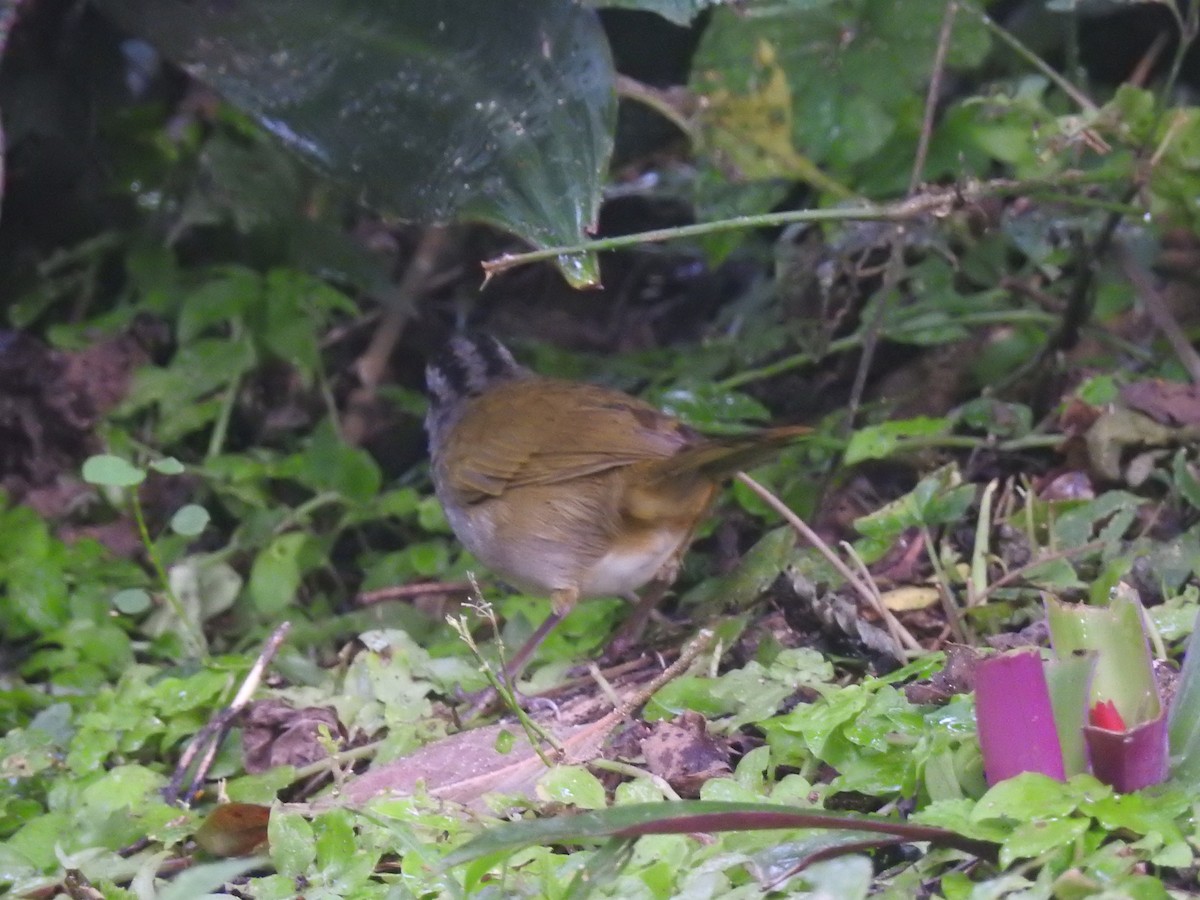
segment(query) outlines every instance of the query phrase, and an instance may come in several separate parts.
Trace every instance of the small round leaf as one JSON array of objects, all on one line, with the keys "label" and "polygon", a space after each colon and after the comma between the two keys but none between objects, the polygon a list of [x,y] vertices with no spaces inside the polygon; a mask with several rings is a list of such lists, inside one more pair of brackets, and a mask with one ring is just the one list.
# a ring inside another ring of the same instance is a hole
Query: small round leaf
[{"label": "small round leaf", "polygon": [[196,504],[187,504],[179,509],[172,517],[170,524],[171,529],[176,533],[185,537],[192,537],[201,533],[210,521],[210,515],[205,508]]},{"label": "small round leaf", "polygon": [[133,465],[123,458],[109,454],[100,454],[89,458],[84,462],[82,473],[84,480],[92,484],[111,487],[131,487],[140,484],[146,477],[145,471]]},{"label": "small round leaf", "polygon": [[147,611],[152,605],[151,597],[144,589],[138,588],[123,589],[115,594],[111,601],[114,608],[124,615],[139,615]]}]

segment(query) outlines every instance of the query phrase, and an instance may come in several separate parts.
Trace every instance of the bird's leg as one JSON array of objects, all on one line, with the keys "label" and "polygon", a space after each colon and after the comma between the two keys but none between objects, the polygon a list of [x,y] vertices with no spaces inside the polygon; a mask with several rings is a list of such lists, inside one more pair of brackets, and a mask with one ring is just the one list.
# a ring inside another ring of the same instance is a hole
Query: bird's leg
[{"label": "bird's leg", "polygon": [[559,612],[552,612],[507,662],[504,669],[504,678],[510,684],[516,680],[522,673],[530,658],[544,640],[561,621],[563,617]]},{"label": "bird's leg", "polygon": [[529,659],[549,634],[571,610],[579,600],[579,591],[574,586],[557,590],[551,593],[552,614],[542,622],[505,666],[505,677],[510,683],[520,676]]},{"label": "bird's leg", "polygon": [[649,619],[667,592],[671,582],[663,580],[656,580],[649,585],[642,597],[632,594],[626,598],[633,604],[633,609],[609,641],[605,653],[606,658],[613,659],[625,656],[642,637]]},{"label": "bird's leg", "polygon": [[680,543],[676,550],[663,564],[640,599],[633,591],[626,597],[635,607],[610,640],[605,652],[605,657],[609,659],[619,658],[626,655],[642,637],[648,622],[671,585],[677,577],[682,565],[682,556],[691,539],[690,535]]}]

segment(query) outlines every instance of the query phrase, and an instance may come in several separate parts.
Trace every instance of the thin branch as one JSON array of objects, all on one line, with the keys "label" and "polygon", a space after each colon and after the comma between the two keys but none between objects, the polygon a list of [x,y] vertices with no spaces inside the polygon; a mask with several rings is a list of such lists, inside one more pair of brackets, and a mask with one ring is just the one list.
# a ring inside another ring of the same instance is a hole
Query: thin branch
[{"label": "thin branch", "polygon": [[[163,792],[166,802],[172,804],[183,798],[185,803],[189,802],[205,779],[216,753],[238,716],[249,703],[260,683],[267,667],[276,654],[291,628],[290,622],[285,621],[271,633],[232,701],[198,732],[182,755],[171,780]],[[183,783],[192,764],[199,754],[200,759],[186,791],[183,790]]]},{"label": "thin branch", "polygon": [[[800,222],[882,221],[904,222],[928,217],[943,218],[965,205],[976,203],[985,198],[1021,195],[1040,190],[1055,190],[1071,184],[1083,185],[1111,180],[1100,173],[1063,172],[1052,182],[1042,179],[1015,181],[1002,179],[947,187],[934,187],[914,196],[889,204],[851,203],[833,208],[796,210],[727,219],[618,236],[518,253],[509,253],[483,261],[482,266],[487,279],[514,268],[563,256],[573,256],[742,229],[777,227]],[[1073,202],[1071,196],[1062,196],[1058,200],[1066,205]]]},{"label": "thin branch", "polygon": [[920,528],[928,559],[935,575],[938,587],[938,592],[950,631],[958,643],[973,643],[974,633],[968,633],[969,627],[963,619],[960,611],[954,600],[948,575],[941,561],[936,543],[928,526],[923,524]]},{"label": "thin branch", "polygon": [[[1028,324],[1047,326],[1057,324],[1059,316],[1039,310],[1025,309],[1021,310],[992,310],[975,313],[966,313],[956,319],[954,324],[964,327]],[[723,390],[730,390],[819,362],[816,357],[807,353],[799,353],[758,368],[741,371],[718,382],[717,386]],[[865,339],[862,330],[853,334],[830,342],[826,350],[827,356],[853,349],[862,345]],[[888,330],[885,334],[890,338],[899,339],[928,328],[919,322],[909,326],[902,325]],[[974,297],[981,305],[989,299],[989,291]],[[1004,294],[1003,289],[996,289],[997,293]]]},{"label": "thin branch", "polygon": [[371,591],[361,592],[355,596],[355,604],[362,606],[393,600],[424,596],[454,594],[471,594],[474,588],[471,582],[465,581],[455,582],[425,582],[403,585],[398,585]]},{"label": "thin branch", "polygon": [[1091,115],[1097,113],[1100,109],[1090,98],[1004,28],[997,23],[983,10],[976,7],[973,3],[963,2],[962,7],[977,16],[988,30],[1022,59],[1037,70],[1054,84],[1083,110]]},{"label": "thin branch", "polygon": [[862,350],[847,405],[848,412],[842,424],[842,436],[848,435],[853,427],[865,391],[870,370],[882,331],[887,312],[900,281],[903,268],[903,255],[904,229],[898,225],[890,229],[888,258],[873,315],[862,331]]},{"label": "thin branch", "polygon": [[925,103],[923,121],[908,188],[908,194],[913,196],[922,181],[942,82],[947,54],[953,31],[953,26],[958,10],[958,3],[954,0],[949,0],[945,8]]},{"label": "thin branch", "polygon": [[357,360],[354,367],[364,388],[372,392],[379,383],[391,353],[405,325],[414,313],[416,301],[433,273],[448,243],[449,232],[443,227],[430,226],[424,230],[411,259],[401,279],[383,300],[384,314],[367,349]]},{"label": "thin branch", "polygon": [[801,519],[769,490],[744,473],[738,473],[736,477],[781,516],[803,539],[817,550],[831,564],[867,605],[879,614],[888,627],[901,643],[905,644],[912,650],[924,650],[921,646],[880,601],[878,593],[872,586],[865,582]]},{"label": "thin branch", "polygon": [[1193,346],[1172,313],[1169,306],[1147,270],[1137,261],[1124,243],[1118,241],[1115,246],[1117,260],[1123,272],[1133,287],[1154,326],[1165,338],[1195,384],[1200,384],[1200,355]]}]

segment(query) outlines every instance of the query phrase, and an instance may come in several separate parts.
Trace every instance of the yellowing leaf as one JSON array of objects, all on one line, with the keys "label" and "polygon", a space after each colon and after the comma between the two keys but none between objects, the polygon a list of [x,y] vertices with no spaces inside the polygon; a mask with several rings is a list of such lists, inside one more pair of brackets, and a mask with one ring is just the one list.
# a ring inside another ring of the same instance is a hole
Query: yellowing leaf
[{"label": "yellowing leaf", "polygon": [[801,179],[824,191],[843,198],[852,196],[852,192],[826,175],[807,157],[797,152],[792,142],[793,126],[792,90],[782,67],[778,64],[773,43],[761,38],[756,49],[756,77],[752,78],[750,92],[741,95],[719,86],[709,94],[700,114],[705,140],[737,177],[749,180],[777,178]]},{"label": "yellowing leaf", "polygon": [[892,611],[907,611],[927,608],[937,603],[939,598],[939,593],[936,588],[916,586],[906,586],[882,593],[881,598],[885,607]]}]

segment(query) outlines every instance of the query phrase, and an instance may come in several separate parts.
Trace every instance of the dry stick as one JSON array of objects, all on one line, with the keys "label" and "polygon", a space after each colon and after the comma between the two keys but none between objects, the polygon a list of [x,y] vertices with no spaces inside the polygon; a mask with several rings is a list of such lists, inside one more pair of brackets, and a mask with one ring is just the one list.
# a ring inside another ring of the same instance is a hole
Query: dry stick
[{"label": "dry stick", "polygon": [[745,473],[738,473],[736,477],[773,509],[807,542],[821,553],[859,595],[882,619],[897,642],[906,646],[911,650],[920,651],[924,649],[887,608],[882,603],[876,593],[856,575],[830,547],[801,519],[771,492]]},{"label": "dry stick", "polygon": [[951,632],[957,643],[974,643],[974,635],[964,621],[951,593],[949,578],[941,561],[931,531],[927,525],[922,525],[920,529],[928,558],[937,582],[939,598]]},{"label": "dry stick", "polygon": [[1129,75],[1126,80],[1127,83],[1139,88],[1143,87],[1149,80],[1155,65],[1170,41],[1170,35],[1164,31],[1156,35],[1153,41]]},{"label": "dry stick", "polygon": [[412,316],[415,295],[421,291],[433,272],[447,242],[447,232],[445,228],[430,225],[423,233],[411,260],[400,281],[387,299],[385,312],[367,349],[357,361],[355,369],[364,387],[372,391],[379,383],[387,361],[407,321]]},{"label": "dry stick", "polygon": [[426,582],[393,586],[376,590],[361,592],[355,596],[355,603],[359,605],[369,605],[390,600],[411,598],[420,596],[471,593],[475,587],[468,581],[456,582]]},{"label": "dry stick", "polygon": [[861,576],[862,583],[870,589],[873,599],[872,606],[881,617],[896,646],[895,651],[896,658],[902,663],[908,659],[903,648],[907,645],[910,650],[924,650],[911,634],[888,609],[884,603],[881,593],[871,577],[868,567],[854,548],[848,542],[842,541],[840,545],[843,551],[848,555]]},{"label": "dry stick", "polygon": [[1152,322],[1165,338],[1194,383],[1200,384],[1200,356],[1187,338],[1153,280],[1122,242],[1118,241],[1115,245],[1117,259],[1123,272],[1134,288]]},{"label": "dry stick", "polygon": [[622,702],[612,711],[593,724],[597,727],[591,740],[572,748],[567,762],[587,762],[599,749],[598,743],[611,731],[609,724],[613,727],[630,719],[634,711],[649,701],[651,697],[667,684],[681,676],[714,642],[714,631],[706,628],[700,630],[696,635],[680,652],[679,658],[647,684],[637,689],[629,699]]},{"label": "dry stick", "polygon": [[922,126],[907,193],[911,196],[915,193],[922,180],[930,142],[937,105],[937,100],[940,93],[946,58],[958,7],[956,0],[949,0],[945,8],[926,99]]},{"label": "dry stick", "polygon": [[182,795],[190,800],[204,780],[220,745],[231,728],[236,718],[248,704],[261,681],[267,666],[276,654],[291,628],[290,622],[284,621],[271,633],[231,703],[219,713],[196,734],[182,755],[172,779],[162,794],[168,803],[175,803],[181,797],[181,787],[193,760],[200,751],[204,750],[188,788]]}]

